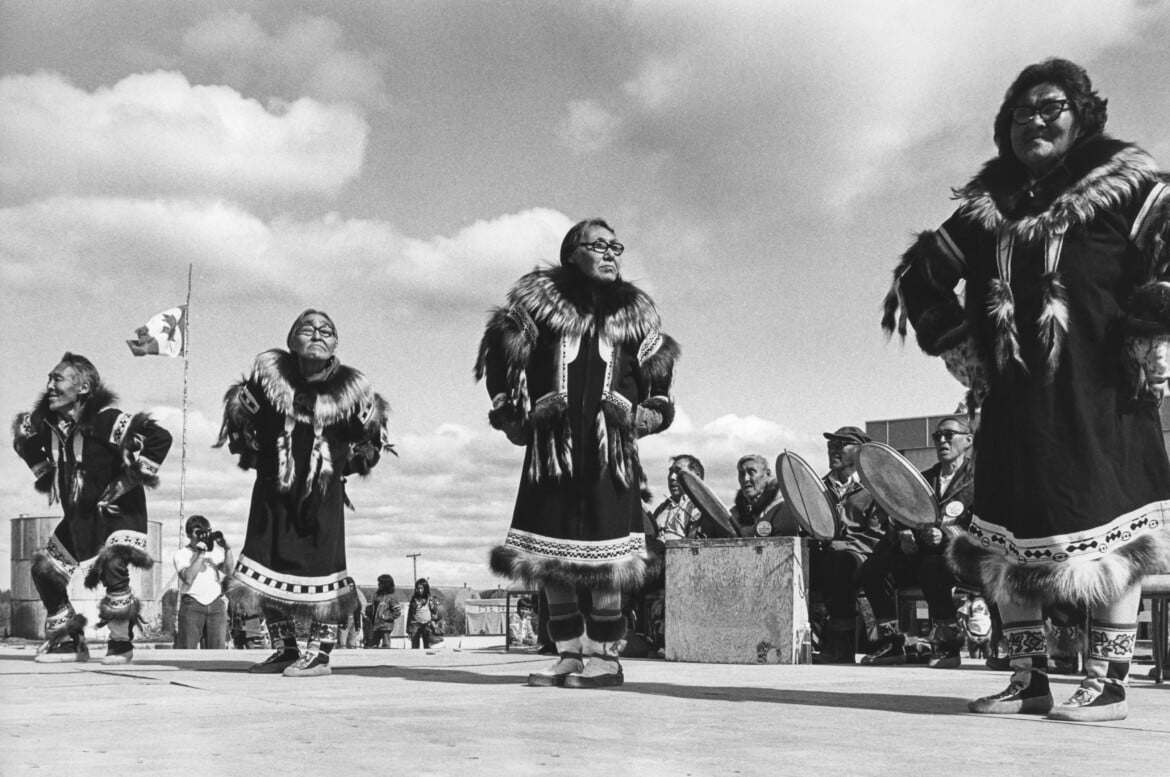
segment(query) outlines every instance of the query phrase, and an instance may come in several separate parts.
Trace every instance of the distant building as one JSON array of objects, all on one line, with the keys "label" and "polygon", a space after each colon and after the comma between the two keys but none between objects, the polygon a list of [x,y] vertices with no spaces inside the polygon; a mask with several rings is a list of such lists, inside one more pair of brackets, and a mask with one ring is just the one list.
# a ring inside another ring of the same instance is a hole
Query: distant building
[{"label": "distant building", "polygon": [[[910,461],[921,469],[926,469],[937,461],[930,436],[941,419],[956,414],[935,415],[898,419],[866,421],[866,433],[876,441],[885,443],[903,453]],[[1161,415],[1164,441],[1168,452],[1170,452],[1170,400],[1161,406]]]}]

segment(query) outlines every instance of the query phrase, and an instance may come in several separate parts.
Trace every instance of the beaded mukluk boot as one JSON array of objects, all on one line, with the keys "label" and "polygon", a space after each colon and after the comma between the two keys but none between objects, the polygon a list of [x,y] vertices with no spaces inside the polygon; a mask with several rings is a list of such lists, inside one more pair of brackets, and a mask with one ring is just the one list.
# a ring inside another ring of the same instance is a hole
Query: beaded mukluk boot
[{"label": "beaded mukluk boot", "polygon": [[266,621],[271,644],[275,651],[264,660],[251,666],[248,671],[252,673],[263,674],[277,674],[281,673],[300,658],[300,653],[297,641],[295,622],[291,619],[286,618]]},{"label": "beaded mukluk boot", "polygon": [[1068,700],[1052,708],[1048,715],[1049,719],[1062,721],[1089,722],[1122,720],[1127,717],[1126,681],[1132,659],[1137,627],[1136,623],[1116,624],[1093,621],[1089,629],[1089,652],[1085,664],[1085,677],[1076,691]]},{"label": "beaded mukluk boot", "polygon": [[585,621],[580,612],[574,612],[565,616],[548,618],[548,632],[556,646],[558,654],[557,661],[545,669],[529,674],[527,684],[534,687],[559,687],[565,685],[565,680],[569,675],[581,672],[584,667],[582,651],[582,639],[585,629]]},{"label": "beaded mukluk boot", "polygon": [[977,699],[969,703],[968,707],[971,712],[985,714],[1043,714],[1048,712],[1054,704],[1049,685],[1045,635],[1042,621],[1037,621],[1004,624],[1003,633],[1007,643],[1012,674],[1007,688],[999,693]]},{"label": "beaded mukluk boot", "polygon": [[327,624],[314,621],[311,625],[309,641],[306,650],[296,662],[286,668],[283,672],[284,677],[305,677],[326,676],[331,674],[330,662],[330,655],[337,641],[339,628],[337,624]]}]

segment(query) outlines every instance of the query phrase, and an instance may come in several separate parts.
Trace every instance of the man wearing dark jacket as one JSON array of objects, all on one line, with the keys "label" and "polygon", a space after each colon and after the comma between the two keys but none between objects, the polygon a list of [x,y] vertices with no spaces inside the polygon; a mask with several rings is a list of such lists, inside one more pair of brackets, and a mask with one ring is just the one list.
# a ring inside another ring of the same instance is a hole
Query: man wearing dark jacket
[{"label": "man wearing dark jacket", "polygon": [[[945,562],[945,535],[940,526],[915,530],[902,528],[887,535],[860,570],[862,585],[877,622],[879,640],[876,650],[862,659],[862,664],[889,665],[906,663],[906,636],[898,630],[896,607],[896,588],[921,586],[932,620],[930,667],[953,668],[961,665],[960,650],[964,642],[963,631],[958,622],[953,590],[957,581]],[[942,526],[966,527],[971,521],[971,506],[974,496],[974,461],[970,454],[973,441],[972,429],[966,421],[956,416],[941,420],[932,435],[939,463],[921,473],[932,489],[940,507]]]}]

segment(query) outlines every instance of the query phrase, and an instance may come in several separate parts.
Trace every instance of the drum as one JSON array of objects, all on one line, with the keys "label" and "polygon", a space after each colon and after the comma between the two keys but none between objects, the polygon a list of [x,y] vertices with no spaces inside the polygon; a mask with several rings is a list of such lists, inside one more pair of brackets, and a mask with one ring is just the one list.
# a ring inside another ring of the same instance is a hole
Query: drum
[{"label": "drum", "polygon": [[808,463],[797,454],[785,450],[776,460],[775,469],[782,493],[801,527],[811,537],[818,540],[832,540],[837,537],[840,526],[840,517],[836,502],[826,489],[822,480]]},{"label": "drum", "polygon": [[856,466],[860,481],[877,503],[894,520],[908,528],[919,529],[939,526],[941,522],[940,510],[932,488],[914,465],[889,445],[877,442],[868,442],[859,447],[856,458]]},{"label": "drum", "polygon": [[684,492],[698,508],[702,517],[700,524],[706,535],[711,538],[724,538],[737,537],[738,533],[733,526],[730,512],[700,477],[682,468],[678,473],[679,484]]}]

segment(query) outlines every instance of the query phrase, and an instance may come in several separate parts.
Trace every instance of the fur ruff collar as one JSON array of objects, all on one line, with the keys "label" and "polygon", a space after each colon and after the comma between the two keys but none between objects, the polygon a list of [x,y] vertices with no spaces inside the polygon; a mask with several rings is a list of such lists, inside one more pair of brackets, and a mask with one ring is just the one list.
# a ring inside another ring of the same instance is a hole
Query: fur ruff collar
[{"label": "fur ruff collar", "polygon": [[761,517],[776,500],[779,493],[779,481],[774,479],[766,484],[758,499],[753,502],[749,503],[742,490],[737,491],[734,502],[739,514],[745,518],[750,517],[753,523]]},{"label": "fur ruff collar", "polygon": [[962,201],[961,212],[992,232],[1005,226],[1017,240],[1033,243],[1047,235],[1066,231],[1068,227],[1090,222],[1099,212],[1117,207],[1132,198],[1143,183],[1159,178],[1159,170],[1153,159],[1142,149],[1102,134],[1087,139],[1072,149],[1057,168],[1039,180],[1031,182],[1024,167],[1016,159],[994,158],[965,186],[955,191],[954,198]]},{"label": "fur ruff collar", "polygon": [[652,299],[634,285],[621,279],[607,284],[595,284],[588,281],[574,267],[537,268],[521,278],[509,291],[507,297],[509,304],[519,306],[528,312],[536,323],[547,327],[559,335],[581,336],[592,328],[596,321],[601,321],[604,335],[612,342],[638,342],[660,327],[660,319]]},{"label": "fur ruff collar", "polygon": [[[92,428],[97,416],[104,410],[115,406],[118,398],[115,393],[103,386],[99,386],[92,393],[90,397],[83,405],[77,423],[77,427],[84,429]],[[50,409],[47,389],[39,399],[33,411],[33,418],[38,419],[50,425],[55,425],[62,416]]]},{"label": "fur ruff collar", "polygon": [[[367,378],[359,371],[344,365],[338,365],[335,371],[325,380],[309,382],[301,375],[296,357],[282,349],[272,349],[257,355],[251,376],[260,386],[274,409],[285,416],[291,416],[302,422],[327,427],[346,421],[354,414],[374,402],[374,392]],[[307,406],[297,400],[297,396],[316,397],[314,406]]]}]

